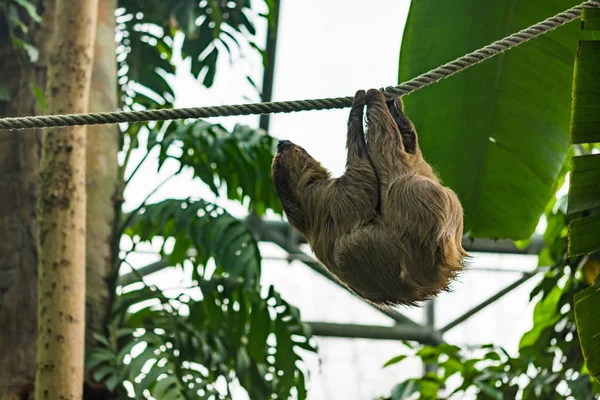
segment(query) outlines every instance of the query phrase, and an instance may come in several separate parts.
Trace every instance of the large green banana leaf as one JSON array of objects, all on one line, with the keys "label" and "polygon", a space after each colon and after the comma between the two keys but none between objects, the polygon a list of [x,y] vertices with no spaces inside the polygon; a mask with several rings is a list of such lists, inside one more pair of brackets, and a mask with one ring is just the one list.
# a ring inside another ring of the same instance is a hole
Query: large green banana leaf
[{"label": "large green banana leaf", "polygon": [[[465,232],[475,237],[526,239],[532,234],[548,201],[555,192],[557,179],[567,156],[573,65],[579,39],[591,36],[579,29],[578,22],[573,22],[485,62],[405,97],[406,112],[416,126],[425,157],[439,173],[443,182],[457,192],[465,208]],[[400,58],[399,81],[403,82],[438,66],[570,8],[580,2],[569,0],[413,0],[403,38]]]}]

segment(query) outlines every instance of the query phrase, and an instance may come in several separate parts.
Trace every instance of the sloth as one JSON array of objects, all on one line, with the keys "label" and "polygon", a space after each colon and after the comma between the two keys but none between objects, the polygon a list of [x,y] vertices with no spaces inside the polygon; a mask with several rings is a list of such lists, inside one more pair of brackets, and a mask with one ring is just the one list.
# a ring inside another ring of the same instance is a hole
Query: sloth
[{"label": "sloth", "polygon": [[[443,291],[449,291],[449,285],[465,267],[469,256],[462,247],[463,225],[463,210],[457,195],[450,189],[442,185],[431,167],[423,158],[414,125],[405,115],[400,98],[387,99],[381,90],[371,89],[368,92],[359,89],[354,98],[348,122],[347,137],[347,162],[344,174],[338,178],[332,178],[330,173],[303,148],[287,140],[280,140],[272,165],[273,183],[289,222],[306,240],[317,258],[335,278],[361,298],[381,308],[396,306],[412,306],[436,296]],[[363,114],[366,106],[367,132],[365,136],[363,124]]]}]

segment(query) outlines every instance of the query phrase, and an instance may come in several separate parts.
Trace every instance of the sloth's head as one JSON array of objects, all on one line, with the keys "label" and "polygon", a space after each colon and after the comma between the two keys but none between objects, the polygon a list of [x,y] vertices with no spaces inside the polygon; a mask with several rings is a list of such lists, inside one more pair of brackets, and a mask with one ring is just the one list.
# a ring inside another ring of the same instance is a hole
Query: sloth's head
[{"label": "sloth's head", "polygon": [[308,229],[308,220],[314,213],[314,201],[318,184],[328,180],[330,176],[328,171],[304,149],[288,140],[279,140],[277,147],[277,151],[272,164],[272,178],[277,193],[282,203],[283,208],[290,222],[303,233]]}]

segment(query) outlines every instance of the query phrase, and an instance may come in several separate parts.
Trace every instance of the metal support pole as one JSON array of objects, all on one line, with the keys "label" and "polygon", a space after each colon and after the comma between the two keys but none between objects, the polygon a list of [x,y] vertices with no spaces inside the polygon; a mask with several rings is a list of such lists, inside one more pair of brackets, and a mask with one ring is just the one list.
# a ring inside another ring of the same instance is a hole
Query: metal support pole
[{"label": "metal support pole", "polygon": [[312,329],[313,335],[325,337],[356,338],[391,340],[416,341],[433,345],[442,343],[441,336],[435,331],[424,327],[401,325],[396,325],[391,327],[353,324],[343,324],[323,322],[308,322]]},{"label": "metal support pole", "polygon": [[431,300],[427,302],[425,311],[426,315],[426,326],[432,329],[435,329],[435,299],[431,299]]},{"label": "metal support pole", "polygon": [[[463,246],[467,252],[495,253],[506,254],[521,254],[525,255],[529,254],[533,255],[537,255],[544,245],[541,235],[536,234],[532,238],[530,245],[523,249],[516,247],[513,241],[509,240],[476,239],[472,240],[466,236],[463,239]],[[278,231],[285,235],[286,235],[288,229],[291,229],[288,223],[284,221],[270,220],[260,221],[268,231]],[[301,237],[301,244],[306,242]]]},{"label": "metal support pole", "polygon": [[[280,0],[275,0],[272,4],[271,14],[268,23],[266,46],[266,62],[264,70],[261,100],[264,102],[270,102],[272,98],[274,79],[277,43],[279,20],[280,4]],[[269,130],[270,116],[269,114],[264,114],[260,116],[259,127],[267,131]]]},{"label": "metal support pole", "polygon": [[[431,331],[435,331],[435,299],[432,299],[427,302],[425,310],[426,323],[426,327]],[[424,370],[424,374],[431,373],[435,373],[437,370],[437,364],[433,363],[434,364],[424,364],[423,368]]]}]

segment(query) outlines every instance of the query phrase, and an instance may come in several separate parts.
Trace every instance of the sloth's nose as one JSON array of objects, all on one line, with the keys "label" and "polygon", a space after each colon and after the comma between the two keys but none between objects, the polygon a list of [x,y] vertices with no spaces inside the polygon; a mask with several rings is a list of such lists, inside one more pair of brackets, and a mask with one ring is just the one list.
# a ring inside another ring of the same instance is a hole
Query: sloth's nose
[{"label": "sloth's nose", "polygon": [[294,145],[291,141],[287,140],[279,140],[278,144],[277,145],[277,150],[280,151],[293,146]]}]

